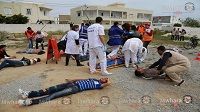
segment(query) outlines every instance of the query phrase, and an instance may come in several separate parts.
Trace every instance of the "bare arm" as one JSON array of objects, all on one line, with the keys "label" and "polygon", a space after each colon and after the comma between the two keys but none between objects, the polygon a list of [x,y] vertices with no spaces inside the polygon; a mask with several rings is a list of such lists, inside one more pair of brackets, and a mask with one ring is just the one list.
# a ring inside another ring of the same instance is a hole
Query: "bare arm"
[{"label": "bare arm", "polygon": [[100,40],[105,46],[104,36],[105,35],[99,35]]}]

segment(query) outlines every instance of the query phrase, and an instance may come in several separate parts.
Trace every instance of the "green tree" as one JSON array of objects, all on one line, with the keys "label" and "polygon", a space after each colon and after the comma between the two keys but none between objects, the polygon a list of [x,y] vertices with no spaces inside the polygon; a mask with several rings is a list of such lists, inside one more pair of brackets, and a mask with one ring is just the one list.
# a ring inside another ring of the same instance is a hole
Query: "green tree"
[{"label": "green tree", "polygon": [[188,18],[190,17],[186,18],[183,22],[184,26],[193,27],[200,27],[200,22],[199,21],[192,18]]},{"label": "green tree", "polygon": [[15,15],[7,17],[0,15],[0,23],[13,24],[24,24],[28,23],[29,20],[28,17],[24,16],[20,14],[16,15]]},{"label": "green tree", "polygon": [[3,16],[1,13],[0,16],[0,23],[5,23],[6,17],[7,16]]}]

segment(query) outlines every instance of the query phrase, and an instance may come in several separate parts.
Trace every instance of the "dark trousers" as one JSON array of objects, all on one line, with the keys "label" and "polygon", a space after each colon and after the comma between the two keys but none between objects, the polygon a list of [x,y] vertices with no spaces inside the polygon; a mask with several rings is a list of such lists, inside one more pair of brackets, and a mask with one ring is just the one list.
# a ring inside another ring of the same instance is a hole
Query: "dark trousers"
[{"label": "dark trousers", "polygon": [[145,47],[147,49],[148,46],[151,41],[144,41],[143,43],[143,47]]},{"label": "dark trousers", "polygon": [[76,61],[77,65],[80,65],[79,56],[79,54],[70,54],[66,54],[66,67],[69,63],[69,60],[71,56],[71,55],[74,56]]},{"label": "dark trousers", "polygon": [[44,50],[44,46],[43,45],[44,41],[43,38],[37,38],[36,41],[36,49],[38,49],[38,45],[40,42],[42,49],[43,50]]},{"label": "dark trousers", "polygon": [[[29,97],[40,97],[38,98],[30,100],[32,101],[31,105],[42,103],[55,99],[61,97],[77,93],[78,92],[80,92],[80,90],[77,84],[71,83],[64,83],[66,84],[62,84],[58,85],[45,89],[45,92],[44,90],[34,91],[30,92]],[[47,96],[44,96],[45,95]],[[44,97],[41,97],[42,96]]]},{"label": "dark trousers", "polygon": [[171,35],[171,40],[174,40],[175,36],[176,35]]},{"label": "dark trousers", "polygon": [[184,41],[184,36],[180,36],[179,40],[182,41]]},{"label": "dark trousers", "polygon": [[0,71],[2,68],[11,67],[17,67],[24,66],[23,62],[18,60],[9,60],[7,59],[3,61],[0,65]]},{"label": "dark trousers", "polygon": [[179,40],[179,35],[175,35],[175,40]]}]

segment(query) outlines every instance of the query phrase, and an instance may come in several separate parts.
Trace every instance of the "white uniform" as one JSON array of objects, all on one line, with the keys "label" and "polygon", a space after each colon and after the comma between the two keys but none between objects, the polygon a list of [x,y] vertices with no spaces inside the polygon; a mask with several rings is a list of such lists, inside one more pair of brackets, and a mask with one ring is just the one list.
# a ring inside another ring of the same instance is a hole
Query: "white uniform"
[{"label": "white uniform", "polygon": [[138,54],[142,53],[143,44],[141,40],[138,38],[130,38],[132,39],[128,39],[125,43],[122,49],[123,54],[124,52],[125,60],[125,66],[128,67],[129,65],[130,59],[131,57],[131,60],[134,67],[136,62],[137,64],[138,60]]},{"label": "white uniform", "polygon": [[107,72],[106,68],[107,66],[106,53],[104,51],[104,46],[102,42],[101,41],[99,36],[101,35],[105,35],[104,31],[104,27],[98,23],[96,23],[88,27],[87,32],[88,30],[88,37],[89,47],[89,51],[90,59],[89,57],[90,72],[92,73],[96,71],[96,59],[97,55],[100,61],[101,70],[102,74]]},{"label": "white uniform", "polygon": [[141,49],[145,51],[142,51],[142,53],[138,53],[138,62],[140,63],[144,61],[147,55],[147,49],[144,47]]},{"label": "white uniform", "polygon": [[78,45],[76,45],[75,40],[78,40],[79,38],[79,33],[72,30],[68,32],[67,35],[67,39],[65,53],[70,54],[79,54],[79,50],[80,50]]}]

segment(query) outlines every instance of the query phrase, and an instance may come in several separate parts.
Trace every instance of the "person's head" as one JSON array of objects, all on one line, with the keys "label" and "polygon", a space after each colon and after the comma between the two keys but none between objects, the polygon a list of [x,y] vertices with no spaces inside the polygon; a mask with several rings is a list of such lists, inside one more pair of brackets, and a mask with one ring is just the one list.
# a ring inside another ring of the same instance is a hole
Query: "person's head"
[{"label": "person's head", "polygon": [[146,23],[145,26],[145,28],[148,28],[146,29],[150,28],[150,24],[148,23]]},{"label": "person's head", "polygon": [[84,26],[84,23],[81,23],[81,26]]},{"label": "person's head", "polygon": [[118,21],[114,22],[114,26],[118,26],[120,24],[117,22]]},{"label": "person's head", "polygon": [[135,71],[135,76],[140,77],[144,76],[144,68],[137,68]]},{"label": "person's head", "polygon": [[161,55],[165,52],[166,48],[163,46],[159,46],[157,49],[158,54]]},{"label": "person's head", "polygon": [[175,31],[176,29],[177,28],[172,29]]},{"label": "person's head", "polygon": [[124,23],[122,26],[123,30],[130,31],[131,27],[132,26],[128,23]]},{"label": "person's head", "polygon": [[108,82],[108,78],[100,78],[100,81],[103,85],[103,83],[107,83]]},{"label": "person's head", "polygon": [[72,30],[77,31],[79,31],[79,26],[77,25],[73,25],[72,28]]},{"label": "person's head", "polygon": [[31,27],[28,27],[27,30],[32,30]]},{"label": "person's head", "polygon": [[38,31],[35,33],[40,34],[41,34],[41,31]]},{"label": "person's head", "polygon": [[131,28],[131,30],[136,31],[136,29],[137,29],[135,25],[132,25]]},{"label": "person's head", "polygon": [[88,23],[86,23],[85,26],[90,26],[90,24]]},{"label": "person's head", "polygon": [[6,46],[7,45],[0,45],[0,50],[5,50]]},{"label": "person's head", "polygon": [[100,23],[101,24],[103,20],[102,17],[96,17],[96,21],[95,19],[96,23]]},{"label": "person's head", "polygon": [[42,61],[41,60],[40,58],[33,58],[35,59],[30,59],[30,65],[35,64],[38,62]]}]

